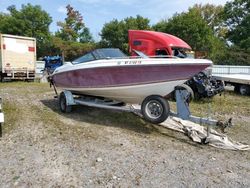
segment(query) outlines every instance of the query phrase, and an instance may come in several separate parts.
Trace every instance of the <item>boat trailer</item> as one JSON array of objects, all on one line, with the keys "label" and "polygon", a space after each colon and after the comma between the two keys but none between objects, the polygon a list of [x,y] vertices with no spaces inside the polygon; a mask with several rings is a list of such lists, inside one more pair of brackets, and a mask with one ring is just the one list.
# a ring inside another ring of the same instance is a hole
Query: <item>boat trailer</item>
[{"label": "boat trailer", "polygon": [[[109,99],[98,97],[73,94],[72,95],[72,91],[65,90],[60,93],[59,98],[59,105],[62,112],[68,113],[72,111],[72,105],[83,105],[91,107],[103,108],[104,109],[115,110],[133,113],[141,117],[143,117],[140,107],[140,105],[126,105],[118,101],[114,101]],[[188,120],[202,125],[207,125],[207,136],[209,136],[211,130],[211,126],[219,126],[223,133],[226,127],[232,126],[232,117],[227,121],[223,123],[222,121],[212,119],[209,114],[207,118],[204,118],[191,115],[189,105],[191,92],[187,90],[186,87],[178,86],[175,89],[177,112],[170,112],[170,116],[178,117],[184,120]],[[56,89],[54,88],[57,93]]]}]

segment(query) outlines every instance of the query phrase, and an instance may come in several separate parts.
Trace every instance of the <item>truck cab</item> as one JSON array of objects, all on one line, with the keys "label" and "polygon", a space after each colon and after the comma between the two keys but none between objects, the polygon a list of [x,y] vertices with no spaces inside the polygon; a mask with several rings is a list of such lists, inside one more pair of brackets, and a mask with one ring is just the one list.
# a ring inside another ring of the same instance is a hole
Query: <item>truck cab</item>
[{"label": "truck cab", "polygon": [[190,57],[188,55],[191,51],[191,47],[185,42],[177,37],[172,35],[160,32],[151,31],[137,30],[129,30],[129,48],[131,55],[135,55],[133,51],[134,50],[140,51],[144,53],[149,56],[176,56],[182,58]]}]

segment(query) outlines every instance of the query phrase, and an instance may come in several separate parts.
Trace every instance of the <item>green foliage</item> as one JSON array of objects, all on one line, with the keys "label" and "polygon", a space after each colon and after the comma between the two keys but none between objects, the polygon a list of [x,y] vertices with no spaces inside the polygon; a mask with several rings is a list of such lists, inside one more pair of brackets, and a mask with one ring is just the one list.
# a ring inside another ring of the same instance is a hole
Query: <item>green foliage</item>
[{"label": "green foliage", "polygon": [[25,36],[29,37],[33,37],[37,39],[37,42],[38,56],[42,54],[47,43],[50,37],[49,27],[50,23],[51,25],[52,19],[47,12],[43,10],[40,6],[36,5],[34,6],[30,4],[26,4],[28,5],[22,5],[21,9],[19,10],[18,11],[14,5],[8,7],[9,14],[6,14],[0,13],[0,31],[1,33],[17,35]]},{"label": "green foliage", "polygon": [[67,12],[67,17],[66,17],[64,22],[58,22],[57,24],[60,28],[60,29],[57,33],[56,31],[56,36],[66,41],[79,42],[92,42],[93,40],[88,28],[86,27],[85,26],[82,15],[78,12],[80,11],[73,10],[75,9],[70,5],[68,5],[66,6]]},{"label": "green foliage", "polygon": [[84,43],[87,42],[93,42],[94,41],[91,34],[90,33],[89,28],[85,27],[84,27],[82,32],[81,32],[79,36],[80,40],[80,42]]},{"label": "green foliage", "polygon": [[55,56],[56,53],[57,54],[61,54],[64,58],[65,61],[71,61],[84,54],[92,50],[96,47],[94,43],[83,43],[71,41],[65,41],[58,37],[52,37],[52,42],[53,46],[51,46],[51,50]]},{"label": "green foliage", "polygon": [[102,29],[101,34],[102,40],[101,40],[99,45],[103,47],[112,47],[119,48],[125,52],[128,52],[128,30],[131,29],[146,30],[150,30],[149,19],[143,17],[137,14],[136,18],[132,17],[129,17],[119,21],[116,19],[108,23],[106,23]]},{"label": "green foliage", "polygon": [[60,28],[61,29],[54,34],[56,35],[52,37],[52,43],[51,50],[55,54],[61,54],[63,57],[65,61],[71,61],[89,51],[95,48],[95,43],[94,45],[93,39],[88,28],[84,24],[82,15],[70,5],[66,5],[67,13],[67,17],[66,17],[64,22],[59,22],[57,23]]},{"label": "green foliage", "polygon": [[249,49],[250,47],[250,1],[248,0],[235,0],[226,3],[224,10],[225,23],[226,25],[229,29],[228,36],[227,34],[228,40],[229,40],[234,44],[244,49]]},{"label": "green foliage", "polygon": [[206,22],[208,26],[212,29],[214,34],[217,36],[221,37],[225,37],[226,31],[227,33],[227,28],[223,27],[223,21],[224,23],[223,15],[224,7],[220,5],[218,6],[211,4],[204,4],[206,5],[199,4],[195,4],[193,7],[189,8],[189,11],[197,11],[197,12]]},{"label": "green foliage", "polygon": [[208,58],[212,60],[214,64],[223,64],[223,63],[227,58],[226,54],[227,52],[228,51],[224,41],[223,41],[217,37],[216,37],[213,35],[211,35],[209,39],[210,45],[211,43],[211,47],[208,51]]},{"label": "green foliage", "polygon": [[190,9],[189,12],[185,12],[178,14],[177,13],[171,18],[167,20],[164,20],[155,25],[154,28],[158,31],[169,33],[178,37],[182,39],[188,43],[194,50],[205,51],[209,50],[211,48],[211,44],[210,39],[213,34],[212,30],[207,24],[205,20],[200,16],[198,11],[194,9]]},{"label": "green foliage", "polygon": [[225,52],[224,58],[221,59],[220,64],[227,65],[241,65],[250,66],[250,49],[246,50],[238,47],[236,46],[232,46],[228,48],[227,48]]}]

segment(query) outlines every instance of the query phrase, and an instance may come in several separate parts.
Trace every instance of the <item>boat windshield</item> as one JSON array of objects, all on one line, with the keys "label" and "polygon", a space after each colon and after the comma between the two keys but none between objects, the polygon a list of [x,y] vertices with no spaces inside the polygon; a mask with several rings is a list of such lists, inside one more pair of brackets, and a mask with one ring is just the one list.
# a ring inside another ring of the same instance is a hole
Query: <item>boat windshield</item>
[{"label": "boat windshield", "polygon": [[102,49],[97,49],[82,56],[73,61],[72,63],[75,64],[83,63],[95,60],[104,59],[122,58],[127,58],[127,57],[121,50],[113,48],[106,48]]},{"label": "boat windshield", "polygon": [[76,64],[92,61],[96,59],[95,58],[92,54],[93,53],[88,53],[78,58],[71,63]]},{"label": "boat windshield", "polygon": [[128,57],[119,49],[113,48],[106,48],[102,49],[97,49],[92,52],[96,59],[100,59],[115,58],[124,58]]}]

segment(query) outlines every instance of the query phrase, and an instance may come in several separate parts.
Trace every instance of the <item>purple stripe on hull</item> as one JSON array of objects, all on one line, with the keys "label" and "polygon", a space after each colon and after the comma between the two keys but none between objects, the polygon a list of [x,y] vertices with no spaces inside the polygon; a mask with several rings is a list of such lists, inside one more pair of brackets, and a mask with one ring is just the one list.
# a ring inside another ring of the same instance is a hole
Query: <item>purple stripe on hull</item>
[{"label": "purple stripe on hull", "polygon": [[183,80],[191,78],[194,75],[210,65],[198,64],[189,65],[177,64],[172,64],[170,65],[157,65],[151,66],[147,65],[129,66],[103,67],[92,68],[86,69],[81,69],[59,73],[54,75],[53,79],[56,86],[61,87],[68,88],[66,87],[75,88],[96,88],[118,86],[137,85],[149,83],[169,81],[178,80]]}]

